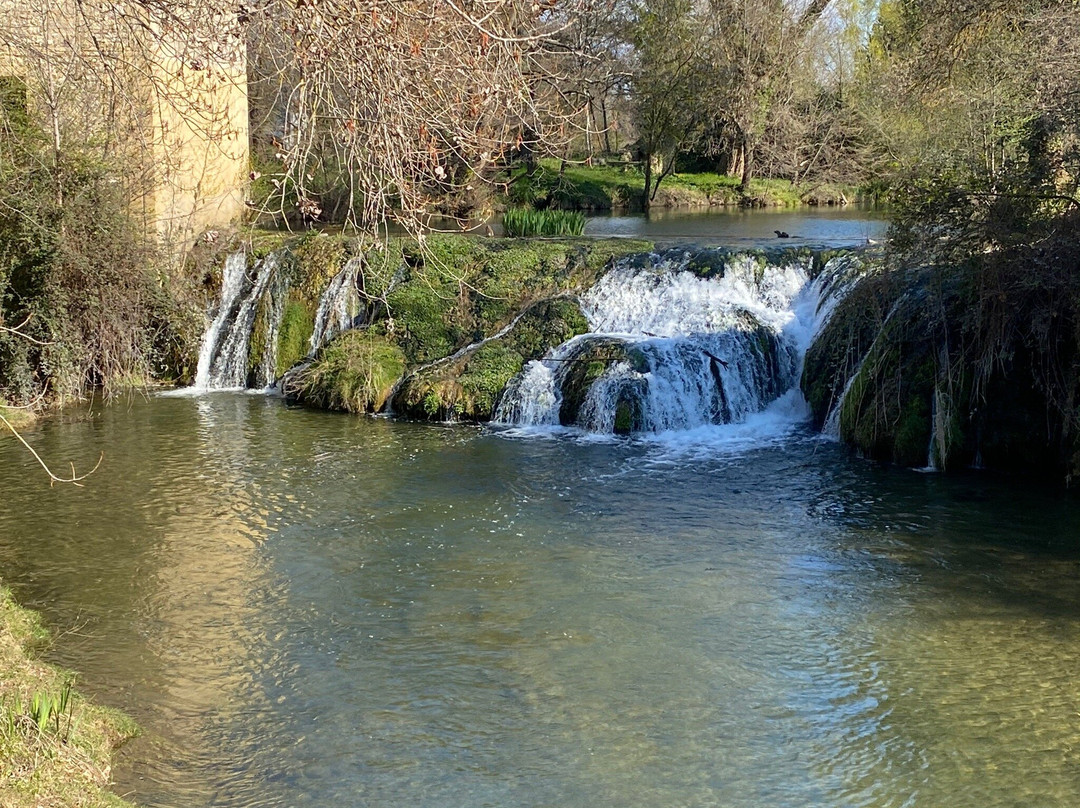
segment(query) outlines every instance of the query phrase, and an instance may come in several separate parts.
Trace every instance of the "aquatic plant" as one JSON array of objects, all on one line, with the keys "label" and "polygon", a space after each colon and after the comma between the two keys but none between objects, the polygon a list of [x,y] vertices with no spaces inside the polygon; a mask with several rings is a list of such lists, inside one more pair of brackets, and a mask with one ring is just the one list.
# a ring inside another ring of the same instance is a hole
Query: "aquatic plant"
[{"label": "aquatic plant", "polygon": [[503,215],[502,223],[506,235],[517,237],[549,236],[554,237],[579,236],[583,233],[585,224],[584,214],[576,211],[568,211],[552,209],[536,210],[529,208],[510,208]]}]

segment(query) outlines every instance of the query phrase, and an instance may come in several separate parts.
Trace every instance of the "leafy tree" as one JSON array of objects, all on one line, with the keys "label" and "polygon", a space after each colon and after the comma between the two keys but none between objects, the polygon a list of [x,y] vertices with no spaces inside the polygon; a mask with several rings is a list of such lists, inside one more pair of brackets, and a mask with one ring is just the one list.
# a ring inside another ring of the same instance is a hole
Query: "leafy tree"
[{"label": "leafy tree", "polygon": [[[634,48],[634,67],[632,78],[633,105],[644,166],[644,207],[648,207],[663,177],[673,168],[675,156],[699,131],[705,119],[702,95],[706,78],[702,56],[699,21],[693,13],[693,0],[647,0],[634,4],[630,38]],[[654,187],[652,177],[659,170]]]},{"label": "leafy tree", "polygon": [[892,188],[896,204],[898,247],[915,253],[954,260],[990,247],[1029,242],[1056,227],[1062,214],[1080,206],[1077,194],[1080,169],[1080,11],[1072,2],[1005,0],[973,5],[951,0],[906,0],[884,4],[866,51],[860,80],[863,110],[869,146],[864,158]]}]

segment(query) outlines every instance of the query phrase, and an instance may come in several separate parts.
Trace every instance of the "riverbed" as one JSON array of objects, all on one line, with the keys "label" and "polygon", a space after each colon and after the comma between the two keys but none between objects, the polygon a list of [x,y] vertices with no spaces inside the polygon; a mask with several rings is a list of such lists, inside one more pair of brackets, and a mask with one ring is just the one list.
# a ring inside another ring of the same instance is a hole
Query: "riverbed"
[{"label": "riverbed", "polygon": [[275,398],[233,393],[100,404],[41,426],[30,438],[48,460],[82,470],[105,458],[84,488],[53,487],[14,441],[0,443],[0,570],[25,605],[41,610],[60,636],[50,658],[80,672],[80,687],[137,718],[145,732],[119,755],[116,789],[145,806],[252,808],[326,806],[942,806],[1070,805],[1080,800],[1080,564],[1078,511],[1059,495],[977,474],[950,477],[866,464],[792,419],[771,415],[685,433],[616,440],[567,431],[423,425],[289,408]]}]

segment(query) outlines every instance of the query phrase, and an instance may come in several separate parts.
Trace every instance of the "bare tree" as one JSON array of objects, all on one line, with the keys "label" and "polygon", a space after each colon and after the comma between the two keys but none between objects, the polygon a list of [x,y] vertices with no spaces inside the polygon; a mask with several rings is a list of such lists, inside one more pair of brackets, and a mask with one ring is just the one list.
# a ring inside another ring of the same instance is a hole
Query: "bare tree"
[{"label": "bare tree", "polygon": [[250,16],[249,36],[258,52],[252,68],[263,111],[262,127],[273,142],[275,166],[270,206],[282,214],[293,204],[307,220],[319,220],[325,206],[322,196],[340,189],[336,213],[348,223],[369,232],[392,220],[419,231],[434,197],[466,191],[490,178],[490,168],[519,148],[553,147],[569,136],[575,109],[586,105],[563,92],[558,80],[567,67],[564,47],[555,45],[557,36],[571,26],[580,5],[576,2],[517,0],[382,0],[360,3],[348,0],[299,3],[271,0]]}]

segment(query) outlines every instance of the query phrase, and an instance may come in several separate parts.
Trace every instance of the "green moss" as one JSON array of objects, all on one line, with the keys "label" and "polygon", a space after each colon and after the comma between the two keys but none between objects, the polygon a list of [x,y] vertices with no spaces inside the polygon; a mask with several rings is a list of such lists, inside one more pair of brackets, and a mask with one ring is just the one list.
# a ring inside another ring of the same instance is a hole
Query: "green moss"
[{"label": "green moss", "polygon": [[558,298],[534,304],[521,318],[515,327],[505,339],[506,344],[526,360],[537,359],[544,355],[547,351],[580,334],[587,333],[589,326],[576,300],[568,298]]},{"label": "green moss", "polygon": [[270,295],[266,293],[258,302],[250,339],[247,363],[247,378],[250,379],[255,370],[259,367],[266,352],[269,348],[268,340],[271,323],[272,308]]},{"label": "green moss", "polygon": [[347,239],[339,234],[311,231],[290,245],[289,250],[293,257],[297,273],[296,284],[307,296],[316,298],[329,281],[342,267],[349,254],[349,244]]},{"label": "green moss", "polygon": [[276,374],[279,377],[307,355],[310,345],[310,341],[314,328],[314,315],[310,305],[298,299],[293,295],[285,306],[278,338],[278,348]]},{"label": "green moss", "polygon": [[395,410],[413,417],[440,420],[455,418],[482,421],[492,418],[507,383],[523,368],[525,361],[541,357],[552,348],[587,330],[588,325],[576,301],[568,298],[557,298],[530,305],[519,318],[511,331],[500,339],[487,341],[478,348],[454,362],[439,363],[409,378],[402,387],[394,403]]},{"label": "green moss", "polygon": [[520,354],[504,345],[490,343],[480,348],[469,361],[459,379],[465,398],[466,411],[472,418],[485,419],[492,417],[500,397],[507,384],[523,368],[524,360]]},{"label": "green moss", "polygon": [[395,340],[401,347],[410,365],[424,363],[450,354],[463,342],[467,334],[456,314],[458,310],[457,298],[451,296],[449,290],[424,276],[418,276],[399,286],[389,297],[388,301],[393,321],[393,332]]},{"label": "green moss", "polygon": [[932,428],[930,403],[913,396],[907,399],[895,427],[892,451],[892,459],[898,464],[911,467],[917,467],[929,464],[928,451]]},{"label": "green moss", "polygon": [[10,428],[21,431],[30,427],[34,424],[37,419],[33,411],[26,409],[15,409],[7,407],[0,403],[0,415],[10,424],[11,428],[2,423],[0,423],[0,439],[14,435]]},{"label": "green moss", "polygon": [[295,233],[283,230],[271,230],[253,229],[245,232],[245,238],[249,254],[256,260],[261,259],[272,253],[279,251],[297,241]]},{"label": "green moss", "polygon": [[309,367],[302,371],[293,386],[295,396],[301,401],[325,408],[354,412],[377,412],[383,407],[393,387],[403,374],[405,367],[405,357],[400,348],[388,342],[386,338],[361,330],[347,332],[330,343]]}]

